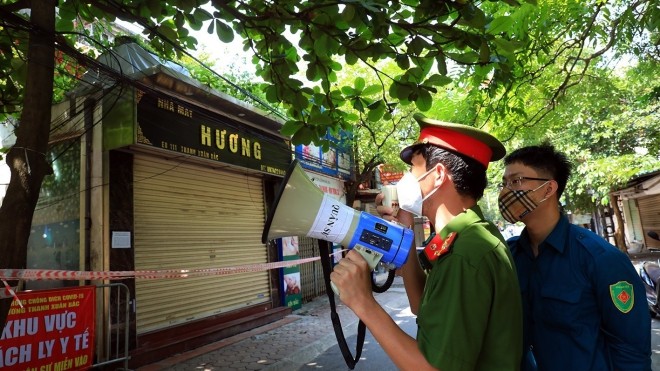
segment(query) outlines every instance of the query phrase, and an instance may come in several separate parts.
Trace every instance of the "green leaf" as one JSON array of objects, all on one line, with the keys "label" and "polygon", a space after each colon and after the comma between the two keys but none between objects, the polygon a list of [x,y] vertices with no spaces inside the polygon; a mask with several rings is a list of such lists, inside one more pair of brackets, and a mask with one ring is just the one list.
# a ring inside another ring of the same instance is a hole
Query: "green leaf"
[{"label": "green leaf", "polygon": [[345,120],[348,121],[355,122],[359,120],[359,116],[357,114],[353,113],[349,113],[345,115]]},{"label": "green leaf", "polygon": [[369,96],[374,94],[381,93],[382,91],[382,86],[377,84],[373,84],[368,86],[364,89],[363,90],[361,94],[365,96]]},{"label": "green leaf", "polygon": [[177,6],[185,12],[189,12],[193,10],[193,9],[196,5],[196,1],[194,0],[178,0],[177,2]]},{"label": "green leaf", "polygon": [[58,10],[58,15],[60,20],[65,20],[72,21],[76,18],[77,14],[75,10],[72,6],[60,6]]},{"label": "green leaf", "polygon": [[303,123],[299,121],[290,120],[286,122],[285,122],[281,129],[280,128],[280,133],[285,136],[291,136],[295,134],[303,125]]},{"label": "green leaf", "polygon": [[207,11],[200,7],[199,7],[197,8],[196,8],[192,15],[193,15],[194,19],[199,22],[204,22],[213,19],[213,16]]},{"label": "green leaf", "polygon": [[445,56],[441,52],[436,58],[438,72],[443,75],[447,75],[448,71],[447,70],[446,60]]},{"label": "green leaf", "polygon": [[317,57],[318,58],[322,60],[327,58],[329,49],[329,40],[328,36],[324,34],[315,39],[313,47],[314,47],[314,52]]},{"label": "green leaf", "polygon": [[185,16],[188,26],[192,29],[196,31],[200,31],[203,24],[202,22],[197,20],[192,14],[187,13]]},{"label": "green leaf", "polygon": [[479,62],[483,64],[485,64],[489,62],[490,58],[490,49],[488,43],[484,40],[481,45],[480,49],[479,50]]},{"label": "green leaf", "polygon": [[518,47],[515,43],[502,38],[496,38],[492,41],[497,47],[498,51],[503,51],[507,53],[511,53],[515,52],[518,48]]},{"label": "green leaf", "polygon": [[364,112],[364,105],[361,99],[357,98],[354,98],[352,101],[352,107],[356,110],[360,112]]},{"label": "green leaf", "polygon": [[406,78],[408,82],[409,81],[417,83],[420,83],[425,75],[424,69],[417,67],[409,69],[405,74],[404,72],[404,78]]},{"label": "green leaf", "polygon": [[332,124],[333,122],[332,118],[326,113],[321,112],[317,109],[310,118],[310,123],[317,125],[328,126]]},{"label": "green leaf", "polygon": [[434,74],[424,81],[424,85],[441,86],[448,84],[453,81],[450,77],[441,75],[439,74]]},{"label": "green leaf", "polygon": [[458,63],[465,64],[472,64],[477,62],[479,55],[473,52],[467,52],[465,53],[446,53],[446,55]]},{"label": "green leaf", "polygon": [[146,0],[146,5],[148,9],[150,14],[154,16],[160,16],[162,12],[161,3],[160,1],[156,0]]},{"label": "green leaf", "polygon": [[181,12],[177,12],[174,17],[174,21],[177,28],[178,29],[183,29],[183,27],[185,24],[185,17],[183,13]]},{"label": "green leaf", "polygon": [[355,16],[355,8],[353,5],[347,4],[344,8],[341,14],[342,19],[347,22],[349,22],[353,20]]},{"label": "green leaf", "polygon": [[486,22],[486,18],[484,12],[479,8],[471,3],[469,3],[459,9],[459,11],[463,16],[464,23],[474,28],[481,29],[485,26]]},{"label": "green leaf", "polygon": [[410,61],[407,55],[405,54],[398,54],[396,57],[396,62],[399,68],[403,69],[404,70],[408,69],[410,66]]},{"label": "green leaf", "polygon": [[408,85],[400,82],[398,83],[393,83],[390,87],[389,93],[393,97],[400,100],[407,100],[412,91],[411,87]]},{"label": "green leaf", "polygon": [[358,93],[357,92],[353,87],[347,86],[342,86],[341,89],[341,91],[345,96],[350,97],[354,96]]},{"label": "green leaf", "polygon": [[65,18],[61,18],[57,20],[56,25],[56,29],[59,30],[73,30],[74,26],[73,19]]},{"label": "green leaf", "polygon": [[[385,112],[386,106],[381,102],[383,101],[377,101],[376,103],[371,106],[370,107],[370,110],[367,115],[367,119],[372,122],[376,122],[380,120],[383,116]],[[376,107],[372,108],[371,107],[375,106]]]},{"label": "green leaf", "polygon": [[513,24],[513,19],[509,16],[502,16],[494,19],[487,25],[486,30],[487,34],[495,35],[504,32],[508,32],[511,28]]},{"label": "green leaf", "polygon": [[329,66],[333,71],[341,71],[343,68],[343,66],[339,63],[335,61],[330,61]]},{"label": "green leaf", "polygon": [[274,85],[268,85],[265,89],[265,95],[267,100],[272,103],[275,103],[280,101],[278,94],[278,90],[276,86]]},{"label": "green leaf", "polygon": [[317,137],[312,129],[308,126],[301,126],[293,135],[291,140],[293,144],[307,144],[311,143],[313,139]]},{"label": "green leaf", "polygon": [[360,77],[357,77],[354,82],[354,84],[355,90],[360,91],[362,91],[363,90],[365,86],[365,82],[364,78]]},{"label": "green leaf", "polygon": [[357,55],[354,53],[350,51],[347,51],[345,56],[345,60],[348,65],[354,65],[358,60],[359,59]]},{"label": "green leaf", "polygon": [[319,73],[319,69],[316,63],[310,63],[307,68],[306,73],[306,78],[310,81],[315,81],[321,78],[321,74]]},{"label": "green leaf", "polygon": [[424,112],[429,110],[432,106],[432,104],[433,100],[431,95],[428,91],[421,89],[418,92],[418,97],[415,101],[415,105],[419,110]]},{"label": "green leaf", "polygon": [[166,24],[161,24],[157,29],[159,33],[163,35],[163,37],[164,37],[171,40],[176,40],[177,38],[177,34],[176,32],[170,25]]},{"label": "green leaf", "polygon": [[396,45],[400,45],[406,38],[406,36],[398,33],[390,33],[387,37],[387,39],[391,44]]},{"label": "green leaf", "polygon": [[423,38],[419,37],[414,37],[408,44],[408,52],[413,54],[414,55],[419,55],[425,50],[429,48],[430,46]]},{"label": "green leaf", "polygon": [[231,43],[234,39],[234,32],[232,28],[223,22],[217,19],[215,20],[216,24],[216,31],[218,38],[222,41],[226,43]]}]

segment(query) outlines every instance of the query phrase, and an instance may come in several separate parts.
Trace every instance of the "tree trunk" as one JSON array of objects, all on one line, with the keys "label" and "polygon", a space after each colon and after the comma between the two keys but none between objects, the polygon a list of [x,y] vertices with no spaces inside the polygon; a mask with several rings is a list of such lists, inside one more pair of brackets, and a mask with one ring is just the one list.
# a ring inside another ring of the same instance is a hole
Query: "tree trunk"
[{"label": "tree trunk", "polygon": [[[0,212],[0,268],[25,269],[27,259],[27,245],[30,233],[32,219],[44,177],[52,171],[46,158],[50,128],[52,99],[53,94],[55,10],[56,2],[52,0],[32,1],[31,22],[35,27],[29,34],[27,75],[22,112],[16,132],[16,143],[7,154],[7,164],[10,169],[10,182]],[[4,327],[11,302],[12,298],[0,300],[0,324]],[[17,281],[8,281],[13,287]]]},{"label": "tree trunk", "polygon": [[357,172],[357,165],[356,168],[356,180],[350,183],[346,193],[346,204],[352,208],[354,202],[357,197],[358,190],[360,185],[371,177],[376,167],[380,163],[375,163],[371,161],[369,163],[365,164],[365,166],[361,172]]},{"label": "tree trunk", "polygon": [[616,247],[627,255],[628,255],[628,249],[626,245],[624,236],[625,228],[621,211],[619,208],[618,200],[617,196],[610,195],[610,203],[615,215],[616,223],[616,227],[614,232],[614,236]]}]

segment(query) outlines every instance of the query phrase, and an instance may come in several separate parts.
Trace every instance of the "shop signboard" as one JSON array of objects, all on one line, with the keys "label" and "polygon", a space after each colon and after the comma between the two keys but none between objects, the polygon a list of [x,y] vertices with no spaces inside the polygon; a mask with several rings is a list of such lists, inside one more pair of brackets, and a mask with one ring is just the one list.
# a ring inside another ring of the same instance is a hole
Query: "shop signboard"
[{"label": "shop signboard", "polygon": [[226,118],[218,114],[167,96],[159,96],[138,90],[136,94],[137,106],[137,143],[170,151],[192,158],[199,158],[251,169],[275,175],[283,176],[291,161],[291,149],[288,141]]}]

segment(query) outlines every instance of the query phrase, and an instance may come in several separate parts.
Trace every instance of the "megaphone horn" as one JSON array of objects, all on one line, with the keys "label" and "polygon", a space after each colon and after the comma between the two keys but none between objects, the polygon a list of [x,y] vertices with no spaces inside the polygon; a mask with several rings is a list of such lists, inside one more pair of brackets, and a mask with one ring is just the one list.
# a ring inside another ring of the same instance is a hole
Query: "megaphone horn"
[{"label": "megaphone horn", "polygon": [[396,223],[390,222],[367,213],[355,210],[324,193],[312,182],[295,159],[289,167],[269,212],[262,236],[263,243],[271,239],[289,236],[305,236],[340,244],[350,249],[356,249],[367,261],[372,269],[380,262],[399,268],[406,262],[414,237],[413,231]]}]

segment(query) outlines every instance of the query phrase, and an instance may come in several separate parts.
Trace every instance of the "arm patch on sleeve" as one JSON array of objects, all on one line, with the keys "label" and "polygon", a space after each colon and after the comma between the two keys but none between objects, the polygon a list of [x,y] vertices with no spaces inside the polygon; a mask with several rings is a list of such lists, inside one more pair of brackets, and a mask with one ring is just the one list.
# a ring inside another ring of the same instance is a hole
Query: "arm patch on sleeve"
[{"label": "arm patch on sleeve", "polygon": [[634,292],[633,285],[626,281],[620,281],[616,283],[609,286],[610,295],[614,305],[620,312],[624,313],[628,313],[633,308],[634,304]]}]

